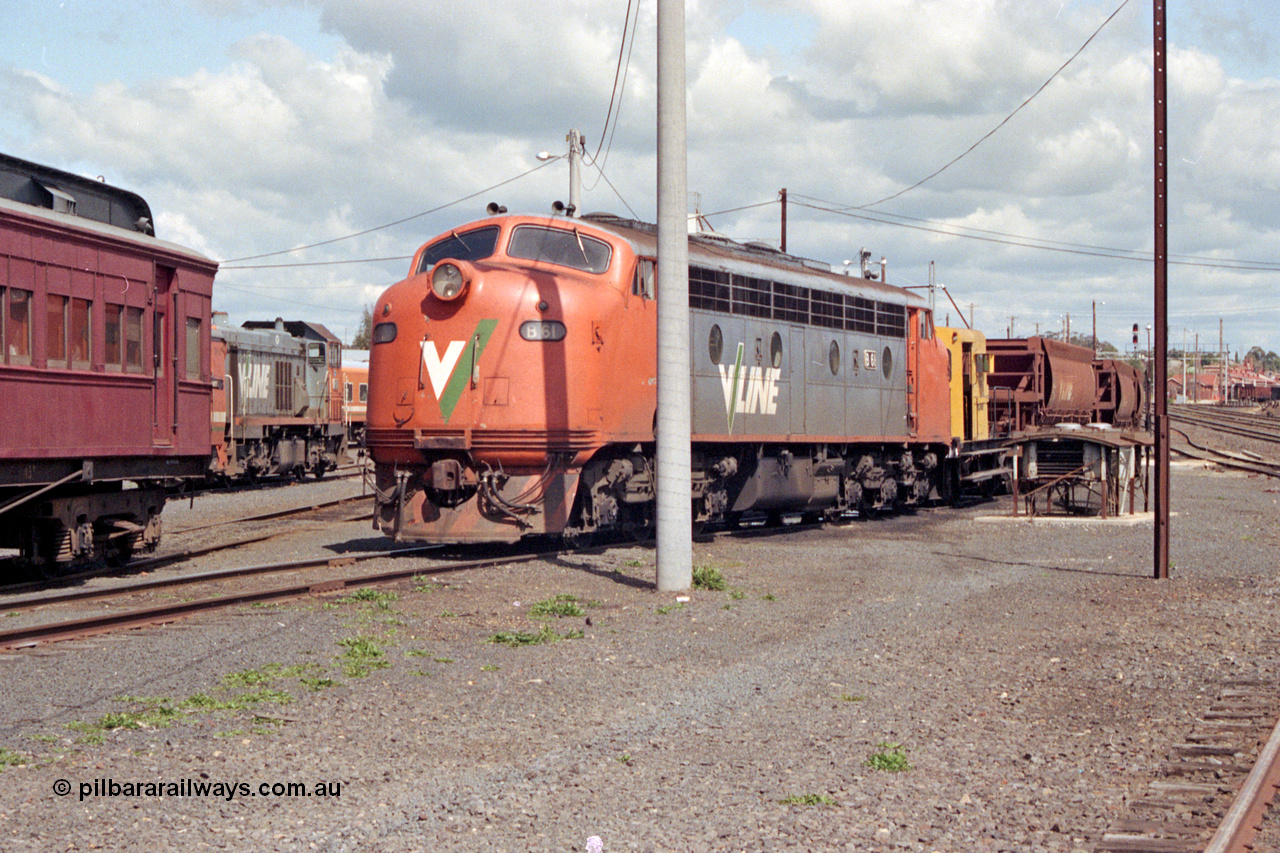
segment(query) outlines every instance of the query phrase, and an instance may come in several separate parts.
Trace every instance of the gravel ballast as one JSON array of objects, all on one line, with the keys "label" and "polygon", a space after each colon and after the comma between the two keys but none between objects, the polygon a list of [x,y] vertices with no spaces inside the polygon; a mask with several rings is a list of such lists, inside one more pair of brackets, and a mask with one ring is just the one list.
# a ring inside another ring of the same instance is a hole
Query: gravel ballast
[{"label": "gravel ballast", "polygon": [[[1276,682],[1276,482],[1179,465],[1173,470],[1172,579],[1153,582],[1151,521],[1012,522],[1005,502],[769,535],[724,536],[694,546],[694,565],[719,571],[726,588],[677,595],[653,592],[654,551],[639,546],[407,582],[362,596],[338,595],[194,618],[172,625],[0,657],[0,841],[7,850],[185,850],[574,851],[598,835],[605,850],[1084,851],[1121,816],[1224,684],[1240,678]],[[273,783],[324,784],[324,796],[270,796]],[[246,786],[200,796],[194,785]],[[583,614],[536,618],[533,604],[552,610]]]}]

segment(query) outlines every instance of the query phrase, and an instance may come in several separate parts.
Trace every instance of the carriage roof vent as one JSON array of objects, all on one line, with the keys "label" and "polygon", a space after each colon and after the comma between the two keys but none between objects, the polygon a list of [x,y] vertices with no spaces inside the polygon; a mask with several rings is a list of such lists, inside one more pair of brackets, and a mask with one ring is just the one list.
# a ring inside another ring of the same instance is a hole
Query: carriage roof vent
[{"label": "carriage roof vent", "polygon": [[49,184],[36,182],[50,197],[50,208],[56,212],[64,213],[72,215],[76,215],[76,201],[75,197]]}]

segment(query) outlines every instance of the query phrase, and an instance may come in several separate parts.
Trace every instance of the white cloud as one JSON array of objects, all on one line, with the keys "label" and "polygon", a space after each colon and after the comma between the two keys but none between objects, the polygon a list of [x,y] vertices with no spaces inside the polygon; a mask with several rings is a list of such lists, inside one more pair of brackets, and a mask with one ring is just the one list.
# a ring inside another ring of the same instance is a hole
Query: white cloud
[{"label": "white cloud", "polygon": [[[594,154],[614,80],[625,5],[573,0],[462,5],[442,0],[329,0],[307,8],[332,39],[267,31],[173,73],[162,64],[130,76],[102,67],[94,85],[77,87],[39,67],[10,68],[1,81],[0,136],[20,156],[103,175],[148,197],[161,231],[217,258],[243,257],[338,238],[445,204],[535,168],[537,151],[563,152],[565,131],[577,126]],[[688,3],[689,188],[700,193],[704,212],[769,202],[783,186],[790,189],[789,249],[838,264],[864,246],[889,257],[892,280],[924,282],[931,259],[981,321],[1003,329],[1011,313],[1050,319],[1105,299],[1113,339],[1150,308],[1150,266],[1076,254],[1041,252],[818,212],[804,207],[803,194],[855,206],[894,194],[942,167],[1007,117],[1077,50],[1118,4],[1027,0],[777,0],[703,0]],[[879,209],[1045,240],[1142,250],[1151,243],[1151,62],[1149,20],[1131,3],[1058,78],[992,137],[934,179]],[[1209,18],[1199,19],[1196,43],[1170,48],[1172,251],[1266,260],[1280,250],[1280,215],[1275,202],[1280,150],[1271,127],[1280,81],[1239,74],[1241,56],[1261,57],[1261,46],[1238,37],[1248,16],[1227,15],[1231,63],[1216,51]],[[404,262],[223,272],[218,300],[254,316],[320,311],[332,328],[403,272]],[[654,216],[654,4],[645,3],[607,166],[609,181],[642,218]],[[391,229],[262,262],[329,261],[408,255],[427,237],[478,213],[490,198],[516,209],[542,209],[565,194],[566,169],[559,162],[493,193]],[[712,217],[718,228],[738,237],[778,239],[778,208],[767,206]],[[1246,304],[1276,301],[1268,275],[1196,271]],[[201,0],[216,19],[264,21],[283,8],[298,27],[297,3]],[[1240,312],[1240,336],[1278,349],[1275,317]],[[586,208],[627,212],[609,185],[586,170]],[[1196,302],[1178,292],[1176,311],[1212,311],[1213,301]],[[1182,322],[1215,322],[1210,312]]]}]

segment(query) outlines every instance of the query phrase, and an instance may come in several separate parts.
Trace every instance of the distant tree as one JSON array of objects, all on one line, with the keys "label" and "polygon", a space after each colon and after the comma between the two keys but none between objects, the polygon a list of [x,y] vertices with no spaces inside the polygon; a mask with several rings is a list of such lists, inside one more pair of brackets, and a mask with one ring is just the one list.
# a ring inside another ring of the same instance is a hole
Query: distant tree
[{"label": "distant tree", "polygon": [[1266,351],[1260,346],[1255,345],[1249,349],[1245,356],[1245,360],[1249,362],[1255,370],[1265,373],[1280,373],[1280,355],[1273,351]]},{"label": "distant tree", "polygon": [[[1091,334],[1080,334],[1072,333],[1068,341],[1060,330],[1045,332],[1041,337],[1057,340],[1065,340],[1069,343],[1089,349],[1093,349],[1094,341]],[[1118,348],[1110,342],[1100,339],[1097,344],[1097,351],[1102,354],[1119,354]]]},{"label": "distant tree", "polygon": [[350,347],[354,349],[370,349],[371,345],[372,323],[372,313],[371,306],[366,305],[364,308],[360,326],[357,333],[350,343]]}]

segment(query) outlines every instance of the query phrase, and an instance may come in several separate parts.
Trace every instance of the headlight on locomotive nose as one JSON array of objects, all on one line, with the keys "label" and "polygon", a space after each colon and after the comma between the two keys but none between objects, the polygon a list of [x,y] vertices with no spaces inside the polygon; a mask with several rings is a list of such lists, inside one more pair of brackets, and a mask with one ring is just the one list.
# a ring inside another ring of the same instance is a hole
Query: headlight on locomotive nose
[{"label": "headlight on locomotive nose", "polygon": [[467,283],[467,278],[459,266],[450,262],[438,262],[431,272],[431,285],[433,293],[439,298],[446,301],[455,299],[463,292]]}]

